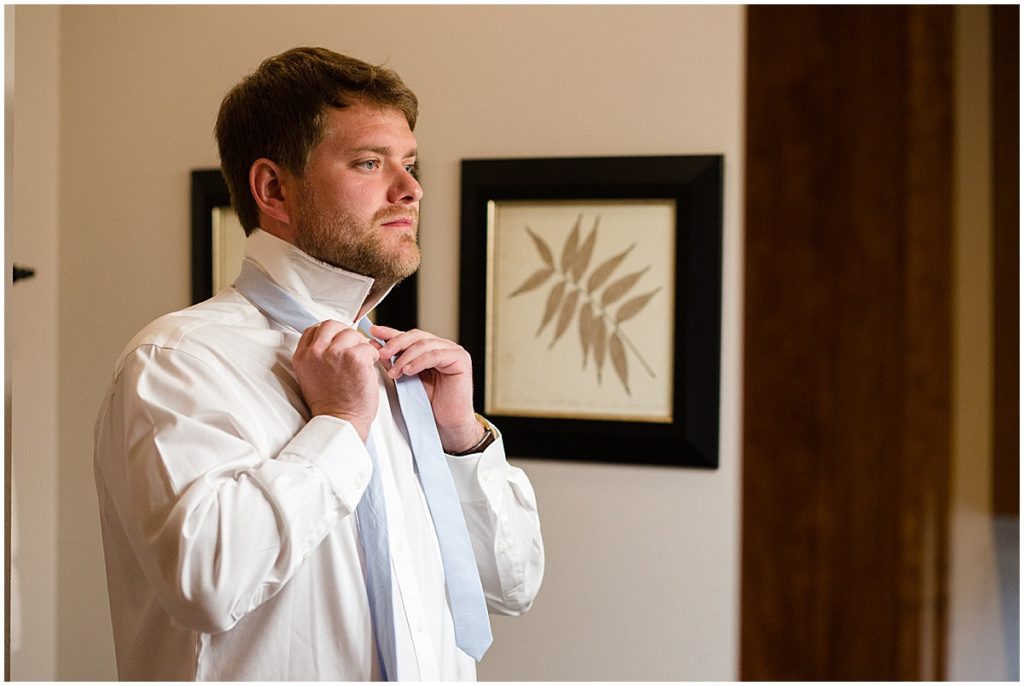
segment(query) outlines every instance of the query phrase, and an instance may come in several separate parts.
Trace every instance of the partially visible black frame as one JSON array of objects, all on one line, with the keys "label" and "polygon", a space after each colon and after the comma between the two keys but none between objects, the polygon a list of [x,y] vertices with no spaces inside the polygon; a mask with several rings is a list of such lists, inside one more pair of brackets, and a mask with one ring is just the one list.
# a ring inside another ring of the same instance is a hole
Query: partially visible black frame
[{"label": "partially visible black frame", "polygon": [[488,244],[488,202],[504,200],[560,200],[671,199],[676,201],[676,284],[674,338],[676,347],[671,424],[578,419],[490,416],[503,432],[507,453],[514,456],[581,461],[718,468],[719,462],[719,424],[721,332],[723,159],[721,155],[689,156],[463,160],[461,171],[461,231],[460,342],[474,357],[474,403],[483,409],[485,396]]},{"label": "partially visible black frame", "polygon": [[[219,169],[198,169],[191,172],[192,250],[192,302],[197,303],[212,297],[212,222],[213,210],[218,207],[231,207],[230,194]],[[418,319],[417,292],[417,276],[413,274],[395,287],[383,302],[376,308],[374,317],[376,321],[401,330],[416,328]]]}]

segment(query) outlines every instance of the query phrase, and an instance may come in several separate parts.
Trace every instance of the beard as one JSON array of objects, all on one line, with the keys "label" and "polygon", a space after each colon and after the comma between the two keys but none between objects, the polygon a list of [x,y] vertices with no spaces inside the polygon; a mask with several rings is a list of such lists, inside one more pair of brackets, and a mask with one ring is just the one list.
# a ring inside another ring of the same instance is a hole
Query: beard
[{"label": "beard", "polygon": [[[370,293],[381,293],[414,273],[420,264],[420,251],[418,243],[418,210],[414,208],[385,208],[378,211],[368,221],[344,210],[329,212],[316,205],[311,196],[303,189],[300,202],[299,219],[295,241],[296,246],[314,258],[336,267],[375,279]],[[382,224],[400,218],[412,218],[412,230],[381,228]]]}]

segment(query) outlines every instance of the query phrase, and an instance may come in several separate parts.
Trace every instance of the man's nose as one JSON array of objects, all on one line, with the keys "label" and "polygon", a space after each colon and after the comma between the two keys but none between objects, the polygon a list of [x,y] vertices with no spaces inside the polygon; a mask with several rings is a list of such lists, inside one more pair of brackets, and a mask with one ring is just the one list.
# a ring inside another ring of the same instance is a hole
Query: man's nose
[{"label": "man's nose", "polygon": [[414,203],[419,201],[423,195],[423,191],[421,186],[412,174],[403,167],[394,180],[391,186],[389,201],[393,203]]}]

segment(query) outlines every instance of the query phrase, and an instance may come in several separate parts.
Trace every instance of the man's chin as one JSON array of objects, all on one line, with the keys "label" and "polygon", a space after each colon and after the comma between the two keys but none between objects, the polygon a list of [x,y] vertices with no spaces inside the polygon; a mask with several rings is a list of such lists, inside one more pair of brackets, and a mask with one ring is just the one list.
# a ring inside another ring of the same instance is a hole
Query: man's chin
[{"label": "man's chin", "polygon": [[398,278],[398,282],[410,277],[417,272],[420,266],[421,261],[417,255],[417,259],[408,265],[398,273],[405,274]]},{"label": "man's chin", "polygon": [[395,255],[395,257],[386,269],[382,269],[380,275],[375,278],[379,281],[387,281],[396,284],[413,275],[418,269],[421,263],[421,256],[418,247],[414,245],[414,252],[401,256]]},{"label": "man's chin", "polygon": [[403,242],[402,247],[402,254],[397,261],[404,267],[403,271],[407,271],[406,277],[411,275],[417,271],[421,263],[422,256],[420,248],[413,234],[408,241]]}]

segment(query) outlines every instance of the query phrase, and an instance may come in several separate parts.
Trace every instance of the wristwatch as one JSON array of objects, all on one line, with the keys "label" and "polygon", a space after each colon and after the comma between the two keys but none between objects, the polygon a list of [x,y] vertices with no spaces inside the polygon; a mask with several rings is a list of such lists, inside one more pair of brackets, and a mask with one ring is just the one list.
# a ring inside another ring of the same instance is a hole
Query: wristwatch
[{"label": "wristwatch", "polygon": [[451,455],[455,457],[465,456],[481,452],[491,445],[497,437],[491,424],[479,414],[475,414],[476,418],[484,428],[484,433],[481,439],[474,445],[468,449],[462,451],[449,453]]}]

